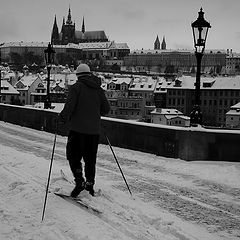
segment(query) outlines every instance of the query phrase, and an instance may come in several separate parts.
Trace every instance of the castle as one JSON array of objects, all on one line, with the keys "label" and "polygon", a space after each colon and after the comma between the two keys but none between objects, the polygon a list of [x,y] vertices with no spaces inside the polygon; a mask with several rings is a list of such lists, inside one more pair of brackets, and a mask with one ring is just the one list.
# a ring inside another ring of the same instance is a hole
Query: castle
[{"label": "castle", "polygon": [[83,18],[81,31],[77,30],[76,31],[75,22],[73,23],[71,15],[71,10],[69,6],[69,9],[67,19],[65,23],[65,19],[63,16],[63,21],[61,31],[59,32],[57,23],[56,14],[55,16],[51,37],[51,43],[55,45],[66,45],[69,43],[76,43],[74,44],[89,42],[107,42],[109,41],[104,31],[103,30],[99,31],[86,31],[85,27],[84,18],[83,16]]}]

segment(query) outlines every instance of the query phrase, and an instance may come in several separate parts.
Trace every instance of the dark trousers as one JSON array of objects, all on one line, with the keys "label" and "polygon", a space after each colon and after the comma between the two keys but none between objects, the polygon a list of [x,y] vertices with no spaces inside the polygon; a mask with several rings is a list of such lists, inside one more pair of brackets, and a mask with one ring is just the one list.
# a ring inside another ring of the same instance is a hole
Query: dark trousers
[{"label": "dark trousers", "polygon": [[81,159],[83,158],[84,159],[85,167],[84,169],[86,181],[94,184],[95,180],[96,166],[96,159],[99,140],[99,135],[92,135],[79,133],[71,130],[68,136],[68,140],[66,149],[67,157],[71,170],[76,181],[84,181],[82,169],[82,164]]}]

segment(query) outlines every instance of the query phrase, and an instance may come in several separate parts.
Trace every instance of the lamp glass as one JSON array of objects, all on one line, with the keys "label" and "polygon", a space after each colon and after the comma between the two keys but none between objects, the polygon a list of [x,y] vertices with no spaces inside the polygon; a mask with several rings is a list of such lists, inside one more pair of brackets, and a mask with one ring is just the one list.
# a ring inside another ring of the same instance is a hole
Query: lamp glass
[{"label": "lamp glass", "polygon": [[194,45],[196,52],[201,52],[202,54],[205,48],[205,44],[208,32],[208,29],[211,28],[210,23],[205,20],[204,17],[204,13],[201,8],[199,13],[198,13],[199,15],[196,21],[192,23],[192,27],[194,40]]}]

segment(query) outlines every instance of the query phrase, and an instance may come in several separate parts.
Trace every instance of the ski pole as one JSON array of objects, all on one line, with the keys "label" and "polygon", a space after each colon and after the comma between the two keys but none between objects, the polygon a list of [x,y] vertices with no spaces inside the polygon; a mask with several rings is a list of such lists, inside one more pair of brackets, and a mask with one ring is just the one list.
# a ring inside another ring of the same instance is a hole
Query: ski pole
[{"label": "ski pole", "polygon": [[108,137],[105,132],[105,136],[107,140],[109,146],[111,150],[116,162],[121,173],[126,185],[131,196],[132,196],[132,193],[131,192],[128,184],[121,168],[116,156],[114,152]]},{"label": "ski pole", "polygon": [[42,220],[43,222],[46,207],[48,192],[50,180],[51,173],[52,169],[53,161],[54,154],[56,142],[57,133],[58,123],[58,118],[56,121],[56,126],[54,140],[52,151],[51,159],[50,164],[48,178],[46,189],[44,204],[43,209],[42,216]]}]

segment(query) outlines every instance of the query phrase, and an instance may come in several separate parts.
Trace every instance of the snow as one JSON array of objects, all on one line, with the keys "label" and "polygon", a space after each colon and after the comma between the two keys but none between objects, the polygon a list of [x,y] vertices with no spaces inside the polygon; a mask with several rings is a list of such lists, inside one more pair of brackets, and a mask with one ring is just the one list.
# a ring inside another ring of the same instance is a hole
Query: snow
[{"label": "snow", "polygon": [[133,196],[129,194],[108,145],[99,145],[97,164],[97,172],[95,190],[102,189],[99,197],[92,197],[85,191],[81,193],[82,199],[102,211],[102,215],[97,215],[75,205],[53,194],[54,191],[63,191],[69,193],[74,185],[64,180],[60,174],[61,168],[69,179],[73,180],[65,155],[66,137],[57,136],[56,146],[44,220],[41,221],[45,193],[54,137],[52,134],[6,123],[0,121],[0,239],[23,240],[97,240],[126,240],[130,239],[153,240],[157,239],[172,240],[229,240],[240,239],[240,163],[226,162],[202,161],[188,162],[178,159],[166,158],[146,153],[113,147],[113,148],[131,189]]}]

